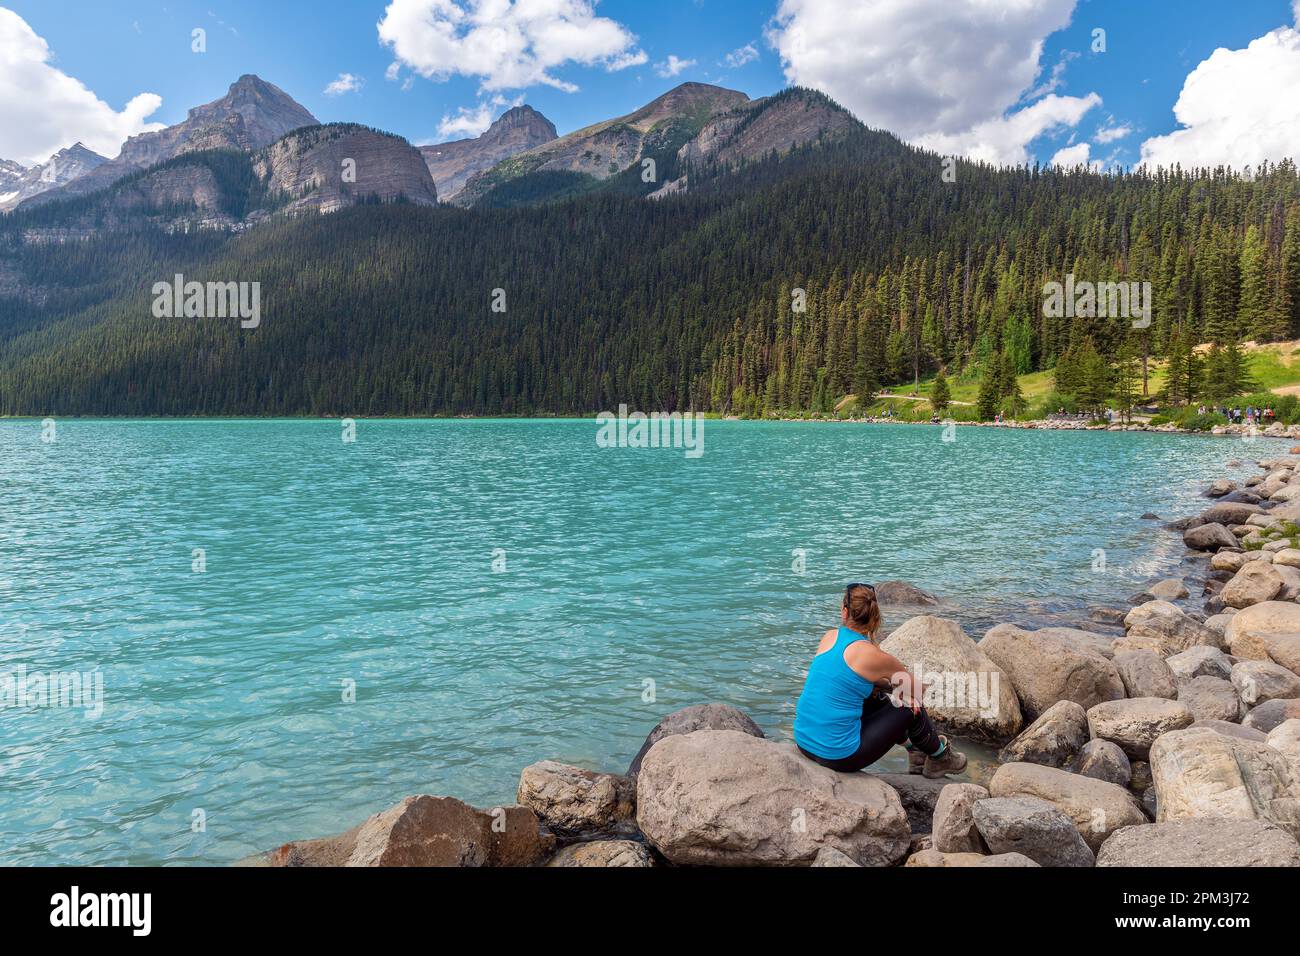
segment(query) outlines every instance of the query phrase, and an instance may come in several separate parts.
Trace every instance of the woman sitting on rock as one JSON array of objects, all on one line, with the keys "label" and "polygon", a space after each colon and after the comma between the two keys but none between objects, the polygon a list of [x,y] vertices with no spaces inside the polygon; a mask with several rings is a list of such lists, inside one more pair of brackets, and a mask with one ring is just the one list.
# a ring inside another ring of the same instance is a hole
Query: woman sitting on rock
[{"label": "woman sitting on rock", "polygon": [[874,587],[856,582],[847,586],[842,603],[840,628],[826,632],[811,663],[802,694],[798,700],[793,730],[798,749],[807,757],[828,768],[843,772],[856,772],[881,759],[896,743],[906,746],[909,756],[909,773],[923,773],[928,779],[962,771],[968,758],[948,745],[947,738],[938,734],[921,703],[921,687],[901,662],[878,647],[875,638],[881,620]]}]

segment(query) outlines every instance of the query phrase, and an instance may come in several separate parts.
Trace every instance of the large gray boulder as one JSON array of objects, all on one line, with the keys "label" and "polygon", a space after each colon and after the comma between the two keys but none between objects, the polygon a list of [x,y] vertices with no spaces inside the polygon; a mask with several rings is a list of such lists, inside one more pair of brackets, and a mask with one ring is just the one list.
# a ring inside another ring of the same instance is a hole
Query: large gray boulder
[{"label": "large gray boulder", "polygon": [[1222,502],[1212,506],[1200,514],[1199,518],[1207,524],[1220,524],[1226,526],[1243,525],[1253,516],[1263,513],[1264,509],[1260,505],[1238,502]]},{"label": "large gray boulder", "polygon": [[1247,608],[1273,599],[1283,588],[1284,582],[1280,573],[1269,564],[1258,561],[1252,561],[1245,564],[1223,588],[1220,597],[1227,606],[1239,608]]},{"label": "large gray boulder", "polygon": [[1228,680],[1206,675],[1182,682],[1179,687],[1178,701],[1184,705],[1197,721],[1218,721],[1235,722],[1241,719],[1243,708],[1236,689]]},{"label": "large gray boulder", "polygon": [[1062,700],[1050,707],[997,754],[1001,763],[1021,761],[1061,767],[1069,762],[1089,738],[1086,713],[1083,707],[1072,701]]},{"label": "large gray boulder", "polygon": [[1267,745],[1282,753],[1291,764],[1293,777],[1300,782],[1300,719],[1292,718],[1275,727],[1267,736]]},{"label": "large gray boulder", "polygon": [[667,736],[690,733],[700,730],[734,730],[760,738],[765,735],[755,722],[742,711],[732,706],[718,703],[709,703],[685,707],[666,716],[652,729],[632,761],[626,775],[635,780],[645,755],[657,742]]},{"label": "large gray boulder", "polygon": [[1223,525],[1218,523],[1201,524],[1186,530],[1183,535],[1184,544],[1192,550],[1205,551],[1216,551],[1220,548],[1226,547],[1231,548],[1238,546],[1237,538]]},{"label": "large gray boulder", "polygon": [[1026,718],[1034,721],[1058,701],[1068,700],[1087,708],[1101,701],[1119,699],[1125,696],[1124,685],[1114,664],[1103,655],[1044,631],[1032,632],[1007,624],[1001,624],[989,629],[979,647],[1010,679]]},{"label": "large gray boulder", "polygon": [[1075,628],[1053,626],[1039,629],[1031,633],[1037,635],[1047,637],[1062,643],[1079,652],[1097,654],[1109,660],[1113,658],[1115,651],[1114,645],[1115,637]]},{"label": "large gray boulder", "polygon": [[1270,660],[1296,673],[1300,673],[1300,604],[1282,601],[1268,601],[1248,608],[1233,616],[1225,631],[1225,637],[1232,654],[1238,658],[1258,660]]},{"label": "large gray boulder", "polygon": [[976,803],[989,797],[989,793],[986,788],[974,784],[954,783],[944,788],[935,806],[932,827],[932,844],[934,849],[947,853],[962,852],[986,853],[987,849],[975,826],[971,810]]},{"label": "large gray boulder", "polygon": [[1205,626],[1214,630],[1221,635],[1225,634],[1227,625],[1231,618],[1237,611],[1236,609],[1228,608],[1208,617],[1205,621]]},{"label": "large gray boulder", "polygon": [[1234,574],[1245,564],[1245,555],[1241,552],[1223,551],[1213,554],[1210,560],[1210,566],[1213,571],[1228,572]]},{"label": "large gray boulder", "polygon": [[1295,837],[1300,837],[1300,785],[1285,755],[1264,743],[1245,740],[1204,728],[1192,728],[1165,733],[1152,745],[1150,759],[1159,808],[1157,822],[1213,817],[1233,819],[1261,820],[1274,823]]},{"label": "large gray boulder", "polygon": [[1120,746],[1109,740],[1095,739],[1087,742],[1078,754],[1069,768],[1072,772],[1125,787],[1132,786],[1132,765],[1128,757]]},{"label": "large gray boulder", "polygon": [[1192,724],[1190,728],[1206,728],[1222,734],[1250,741],[1267,742],[1267,735],[1259,731],[1241,724],[1218,719],[1199,719]]},{"label": "large gray boulder", "polygon": [[1161,600],[1172,601],[1184,599],[1189,596],[1189,592],[1182,579],[1171,578],[1162,580],[1147,588],[1147,592],[1157,599]]},{"label": "large gray boulder", "polygon": [[1116,642],[1116,653],[1126,650],[1148,649],[1165,658],[1200,645],[1222,648],[1224,640],[1223,634],[1198,622],[1170,603],[1162,601],[1150,601],[1131,609],[1125,619],[1126,635]]},{"label": "large gray boulder", "polygon": [[831,867],[860,867],[861,865],[847,855],[833,847],[827,846],[819,850],[810,866],[814,868]]},{"label": "large gray boulder", "polygon": [[1069,816],[1094,853],[1112,832],[1120,827],[1145,823],[1147,818],[1136,798],[1127,789],[1114,784],[1061,770],[1028,763],[1009,763],[1001,766],[990,781],[989,790],[994,797],[1017,796],[1033,796],[1049,801]]},{"label": "large gray boulder", "polygon": [[1073,820],[1054,804],[1036,797],[1019,796],[979,800],[973,807],[972,814],[978,832],[993,853],[1018,852],[1037,862],[1040,866],[1089,867],[1094,864],[1094,855],[1075,826]]},{"label": "large gray boulder", "polygon": [[571,835],[629,830],[634,827],[635,807],[635,784],[625,776],[591,771],[549,760],[544,760],[526,767],[521,774],[517,792],[517,803],[531,809],[556,833]]},{"label": "large gray boulder", "polygon": [[941,602],[936,596],[908,582],[897,580],[879,582],[874,587],[878,603],[882,605],[897,606],[938,606]]},{"label": "large gray boulder", "polygon": [[1155,652],[1147,650],[1133,650],[1115,654],[1114,663],[1119,673],[1128,698],[1155,698],[1176,699],[1178,692],[1177,681],[1168,664]]},{"label": "large gray boulder", "polygon": [[882,642],[881,648],[896,657],[911,672],[921,674],[926,682],[926,708],[931,718],[949,733],[987,743],[1001,744],[1015,736],[1021,728],[1023,720],[1015,689],[1007,676],[954,621],[925,615],[909,619]]},{"label": "large gray boulder", "polygon": [[1287,669],[1294,673],[1300,673],[1300,633],[1263,632],[1247,630],[1248,625],[1237,629],[1233,632],[1232,654],[1239,659],[1269,661]]},{"label": "large gray boulder", "polygon": [[1233,663],[1231,659],[1219,649],[1207,646],[1197,646],[1167,658],[1165,662],[1177,681],[1189,680],[1202,676],[1207,676],[1225,679],[1230,678]]},{"label": "large gray boulder", "polygon": [[651,855],[644,845],[630,840],[599,840],[569,845],[561,850],[544,865],[548,867],[616,867],[644,868],[653,866]]},{"label": "large gray boulder", "polygon": [[1291,834],[1263,820],[1189,819],[1185,820],[1122,828],[1108,838],[1097,854],[1096,865],[1100,867],[1300,867],[1300,844]]},{"label": "large gray boulder", "polygon": [[1146,760],[1152,743],[1164,733],[1189,726],[1195,718],[1187,707],[1179,702],[1160,698],[1137,698],[1124,700],[1103,702],[1089,709],[1087,714],[1090,733],[1093,738],[1109,740],[1119,745],[1130,759]]},{"label": "large gray boulder", "polygon": [[1242,720],[1243,725],[1267,734],[1288,719],[1300,718],[1300,698],[1289,700],[1270,700],[1251,709]]},{"label": "large gray boulder", "polygon": [[982,867],[1037,867],[1039,864],[1020,853],[1010,853],[990,855],[975,853],[944,853],[936,849],[930,848],[911,855],[905,863],[905,867],[936,868]]},{"label": "large gray boulder", "polygon": [[270,866],[403,866],[438,867],[525,866],[539,862],[553,850],[555,838],[542,829],[535,812],[519,805],[480,810],[454,798],[421,795],[408,797],[395,806],[374,815],[355,828],[337,836],[287,843],[271,852],[266,860]]},{"label": "large gray boulder", "polygon": [[911,835],[904,809],[895,791],[870,773],[837,773],[804,758],[792,744],[779,744],[733,730],[704,730],[660,739],[645,756],[637,780],[637,824],[649,843],[672,863],[729,866],[810,865],[823,847],[832,846],[862,865],[889,866],[906,856]]},{"label": "large gray boulder", "polygon": [[1231,681],[1243,703],[1251,707],[1271,700],[1300,698],[1300,676],[1281,666],[1270,661],[1246,660],[1236,664],[1232,670]]}]

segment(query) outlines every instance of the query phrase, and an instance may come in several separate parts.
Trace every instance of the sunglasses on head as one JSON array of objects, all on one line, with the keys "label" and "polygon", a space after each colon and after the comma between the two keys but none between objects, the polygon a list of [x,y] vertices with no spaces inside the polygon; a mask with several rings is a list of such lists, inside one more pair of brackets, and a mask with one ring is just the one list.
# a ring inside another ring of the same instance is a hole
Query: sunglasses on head
[{"label": "sunglasses on head", "polygon": [[850,595],[855,588],[865,588],[874,595],[875,591],[874,586],[870,584],[859,582],[855,582],[847,585],[845,589],[845,594],[846,598]]}]

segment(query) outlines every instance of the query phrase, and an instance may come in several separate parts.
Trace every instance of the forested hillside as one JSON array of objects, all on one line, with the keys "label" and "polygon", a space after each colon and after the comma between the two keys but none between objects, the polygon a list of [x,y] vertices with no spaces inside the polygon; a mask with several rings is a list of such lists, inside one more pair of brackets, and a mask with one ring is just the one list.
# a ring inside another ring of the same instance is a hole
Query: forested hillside
[{"label": "forested hillside", "polygon": [[[829,410],[847,393],[862,394],[944,369],[952,376],[973,365],[1024,372],[1099,360],[1113,373],[1126,361],[1178,353],[1193,341],[1273,340],[1300,335],[1300,179],[1290,163],[1246,178],[1223,172],[1104,176],[1084,171],[1002,170],[960,162],[947,182],[940,157],[916,151],[886,134],[862,129],[739,168],[686,167],[690,191],[653,200],[615,190],[527,206],[456,208],[380,204],[272,220],[239,234],[164,235],[146,226],[125,234],[58,245],[25,245],[0,228],[0,414],[203,415],[452,415],[589,413],[625,404],[648,410],[696,409],[746,414]],[[149,289],[177,272],[189,279],[261,283],[262,320],[255,330],[224,319],[155,319]],[[1154,295],[1152,324],[1141,330],[1122,318],[1044,318],[1043,283],[1077,279],[1151,282]],[[496,289],[504,290],[505,312],[492,311]]]}]

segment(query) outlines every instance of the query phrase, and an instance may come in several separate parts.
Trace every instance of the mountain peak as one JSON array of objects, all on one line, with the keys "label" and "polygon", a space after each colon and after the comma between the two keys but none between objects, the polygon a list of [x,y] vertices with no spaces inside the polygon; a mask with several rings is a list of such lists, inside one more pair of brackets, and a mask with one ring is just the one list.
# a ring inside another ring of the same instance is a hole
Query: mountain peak
[{"label": "mountain peak", "polygon": [[75,159],[92,163],[96,165],[106,162],[107,158],[85,146],[82,142],[78,141],[71,146],[58,151],[54,156],[67,159]]},{"label": "mountain peak", "polygon": [[691,81],[687,81],[672,88],[648,104],[646,108],[659,104],[682,104],[696,101],[707,102],[734,101],[739,103],[748,102],[749,97],[742,92],[714,85]]},{"label": "mountain peak", "polygon": [[527,104],[523,104],[506,110],[491,126],[509,127],[534,122],[539,122],[550,128],[552,135],[555,135],[555,127],[543,114]]},{"label": "mountain peak", "polygon": [[508,110],[495,120],[479,139],[489,138],[502,139],[514,132],[521,130],[528,131],[523,138],[531,139],[530,147],[557,137],[557,132],[553,123],[542,114],[530,106],[520,105]]},{"label": "mountain peak", "polygon": [[641,129],[647,129],[663,119],[673,116],[692,116],[701,121],[708,116],[735,108],[749,102],[749,97],[741,92],[699,82],[685,82],[669,90],[628,116],[626,120]]},{"label": "mountain peak", "polygon": [[266,139],[266,142],[253,142],[254,148],[266,145],[283,134],[300,127],[318,125],[316,118],[283,90],[253,74],[244,74],[232,83],[225,97],[189,110],[189,120],[202,122],[223,121],[237,113],[251,129],[254,140]]},{"label": "mountain peak", "polygon": [[471,176],[513,156],[556,139],[557,133],[554,124],[541,113],[526,104],[509,109],[499,117],[478,137],[419,147],[438,190],[439,197],[445,201],[455,196]]},{"label": "mountain peak", "polygon": [[257,150],[269,145],[295,129],[320,125],[313,115],[281,89],[253,74],[244,74],[231,84],[225,96],[189,110],[186,121],[159,130],[140,133],[127,139],[117,157],[106,162],[82,146],[75,156],[87,161],[81,175],[57,187],[29,197],[31,202],[46,202],[103,189],[126,176],[185,153],[213,149]]}]

